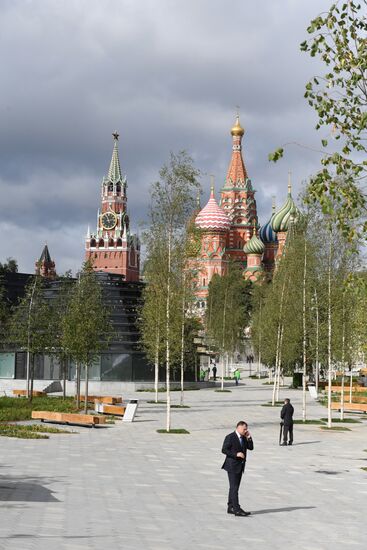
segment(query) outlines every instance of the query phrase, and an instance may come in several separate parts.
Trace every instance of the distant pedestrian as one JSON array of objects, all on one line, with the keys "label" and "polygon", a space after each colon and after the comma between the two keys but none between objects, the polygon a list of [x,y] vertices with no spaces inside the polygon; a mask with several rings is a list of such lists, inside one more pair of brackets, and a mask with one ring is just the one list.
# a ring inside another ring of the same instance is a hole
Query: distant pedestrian
[{"label": "distant pedestrian", "polygon": [[240,376],[241,378],[240,372],[238,368],[237,367],[233,374],[234,376],[236,386],[240,385],[239,384]]},{"label": "distant pedestrian", "polygon": [[254,446],[253,441],[246,422],[241,421],[237,423],[236,430],[226,436],[222,448],[222,453],[226,455],[222,468],[227,471],[229,482],[229,490],[227,510],[227,514],[233,514],[237,516],[247,516],[251,513],[245,511],[240,507],[238,494],[241,481],[245,468],[246,462],[247,450],[253,450]]},{"label": "distant pedestrian", "polygon": [[206,372],[205,371],[203,368],[200,368],[200,381],[204,381],[205,379]]},{"label": "distant pedestrian", "polygon": [[214,363],[213,369],[212,367],[213,376],[213,380],[216,381],[217,369],[216,365]]},{"label": "distant pedestrian", "polygon": [[[290,398],[286,398],[280,414],[282,420],[283,426],[283,441],[282,446],[293,445],[293,419],[294,409],[290,402]],[[288,440],[288,434],[289,436],[289,443]]]}]

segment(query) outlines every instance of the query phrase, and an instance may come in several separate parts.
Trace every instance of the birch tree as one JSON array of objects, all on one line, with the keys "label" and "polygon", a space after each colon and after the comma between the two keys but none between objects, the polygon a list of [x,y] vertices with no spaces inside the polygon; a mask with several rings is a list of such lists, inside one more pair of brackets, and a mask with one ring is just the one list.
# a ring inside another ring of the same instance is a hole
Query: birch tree
[{"label": "birch tree", "polygon": [[162,242],[165,248],[163,269],[165,273],[165,300],[164,309],[165,313],[164,328],[166,375],[166,394],[167,398],[166,421],[166,431],[169,432],[171,428],[171,421],[170,408],[171,402],[170,385],[173,354],[177,347],[176,328],[180,320],[182,308],[176,305],[177,294],[176,290],[181,270],[176,267],[180,264],[183,247],[185,227],[195,207],[195,197],[196,191],[199,187],[198,178],[199,172],[194,166],[191,158],[184,151],[177,154],[171,153],[170,160],[160,171],[160,179],[151,186],[151,210],[150,214],[152,233],[158,232],[163,237]]},{"label": "birch tree", "polygon": [[111,324],[109,318],[110,313],[104,304],[101,287],[90,263],[85,262],[71,291],[69,302],[62,320],[62,331],[61,342],[63,350],[76,362],[76,396],[77,406],[80,407],[80,389],[81,367],[84,367],[85,375],[85,414],[88,409],[88,396],[89,368],[93,361],[106,346],[111,330]]}]

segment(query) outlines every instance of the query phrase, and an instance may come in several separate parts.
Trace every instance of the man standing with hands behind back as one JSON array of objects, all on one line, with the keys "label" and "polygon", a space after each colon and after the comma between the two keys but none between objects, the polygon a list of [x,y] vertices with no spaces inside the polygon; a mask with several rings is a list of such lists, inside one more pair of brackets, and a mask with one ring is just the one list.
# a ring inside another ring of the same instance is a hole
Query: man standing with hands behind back
[{"label": "man standing with hands behind back", "polygon": [[227,512],[236,516],[247,516],[251,513],[245,511],[240,507],[238,493],[243,473],[245,469],[247,450],[253,450],[254,446],[253,441],[246,422],[242,421],[237,423],[236,430],[225,437],[222,449],[222,453],[226,455],[222,468],[227,471],[229,482],[229,491]]}]

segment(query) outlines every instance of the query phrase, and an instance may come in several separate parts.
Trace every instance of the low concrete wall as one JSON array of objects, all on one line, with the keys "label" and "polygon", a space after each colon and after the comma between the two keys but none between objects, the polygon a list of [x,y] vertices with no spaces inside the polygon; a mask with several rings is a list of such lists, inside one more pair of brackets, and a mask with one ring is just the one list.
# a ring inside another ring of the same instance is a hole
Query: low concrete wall
[{"label": "low concrete wall", "polygon": [[[125,398],[129,393],[133,393],[142,389],[154,390],[154,382],[139,382],[103,381],[95,381],[91,380],[88,385],[88,391],[89,395],[110,395],[119,396],[121,395]],[[26,380],[0,379],[0,396],[12,395],[12,389],[26,389]],[[185,382],[185,388],[197,388],[214,387],[219,384],[216,382]],[[43,391],[54,380],[34,380],[34,390]],[[66,381],[66,395],[71,396],[75,395],[75,381]],[[179,382],[171,382],[171,389],[180,388]],[[84,389],[84,383],[82,380],[81,385],[81,392],[83,395]],[[165,383],[160,383],[159,386],[161,388],[165,387]]]}]

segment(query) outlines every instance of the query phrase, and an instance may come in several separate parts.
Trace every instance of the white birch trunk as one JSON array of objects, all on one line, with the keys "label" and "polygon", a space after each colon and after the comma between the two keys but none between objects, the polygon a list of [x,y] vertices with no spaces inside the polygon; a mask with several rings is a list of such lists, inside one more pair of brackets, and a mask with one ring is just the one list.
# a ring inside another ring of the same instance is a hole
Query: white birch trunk
[{"label": "white birch trunk", "polygon": [[221,389],[223,392],[224,388],[224,377],[225,361],[225,357],[223,352],[222,359],[222,365],[221,382]]},{"label": "white birch trunk", "polygon": [[341,401],[340,420],[344,420],[344,385],[345,363],[345,311],[344,294],[343,292],[343,296],[342,301],[343,299],[342,308],[342,384]]},{"label": "white birch trunk", "polygon": [[[185,320],[185,292],[186,276],[184,272],[183,277],[183,289],[182,308],[182,312],[181,335],[181,353],[180,376],[180,387],[181,385],[180,405],[183,406],[184,404],[184,342]],[[209,364],[210,362],[210,355],[209,357]]]},{"label": "white birch trunk", "polygon": [[156,344],[155,362],[154,371],[154,381],[155,401],[157,404],[158,400],[158,395],[159,375],[159,329],[157,333]]},{"label": "white birch trunk", "polygon": [[341,391],[340,416],[340,420],[344,420],[344,386],[345,382],[344,371],[343,369],[342,378]]},{"label": "white birch trunk", "polygon": [[277,338],[276,354],[275,363],[274,381],[273,383],[272,402],[272,406],[276,405],[275,404],[276,392],[277,379],[278,371],[278,362],[280,346],[280,334],[281,330],[280,321],[278,325]]},{"label": "white birch trunk", "polygon": [[316,362],[315,383],[315,387],[317,395],[318,395],[319,383],[319,316],[318,301],[317,292],[315,288],[314,295],[315,293],[316,314]]},{"label": "white birch trunk", "polygon": [[352,387],[353,381],[352,368],[350,371],[350,388],[349,399],[349,403],[352,403]]},{"label": "white birch trunk", "polygon": [[226,288],[225,295],[223,312],[222,333],[222,344],[223,358],[222,375],[221,388],[223,392],[224,386],[224,368],[228,369],[228,354],[226,354],[226,367],[224,363],[225,357],[224,351],[225,347],[225,339],[226,319],[227,295],[227,290]]},{"label": "white birch trunk", "polygon": [[303,389],[302,400],[302,417],[304,423],[306,420],[306,380],[307,368],[306,345],[306,340],[307,336],[306,331],[306,287],[307,265],[307,242],[305,238],[304,243],[304,259],[303,282],[303,309],[302,313],[303,317],[303,381],[302,385]]},{"label": "white birch trunk", "polygon": [[85,400],[84,411],[86,415],[88,411],[88,399],[89,373],[89,366],[88,362],[85,366],[85,393],[84,398]]},{"label": "white birch trunk", "polygon": [[328,262],[328,428],[332,428],[332,421],[331,398],[332,372],[332,354],[331,343],[332,329],[331,306],[331,273],[332,240],[332,236],[330,231],[329,253]]},{"label": "white birch trunk", "polygon": [[280,346],[278,358],[278,367],[277,386],[276,397],[276,401],[279,401],[280,384],[281,372],[282,352],[282,345],[284,329],[284,328],[283,324],[281,328],[280,341]]},{"label": "white birch trunk", "polygon": [[167,285],[167,290],[166,313],[166,431],[169,432],[171,427],[171,407],[170,384],[170,295],[171,287],[170,283],[171,269],[171,249],[172,229],[170,228],[168,236],[168,262]]},{"label": "white birch trunk", "polygon": [[27,344],[27,366],[26,375],[27,379],[26,384],[26,394],[27,398],[31,397],[32,399],[32,394],[30,394],[30,343],[31,335],[30,337],[31,327],[31,317],[33,302],[34,294],[37,281],[37,277],[34,277],[34,283],[32,289],[29,308],[28,313],[28,321]]}]

